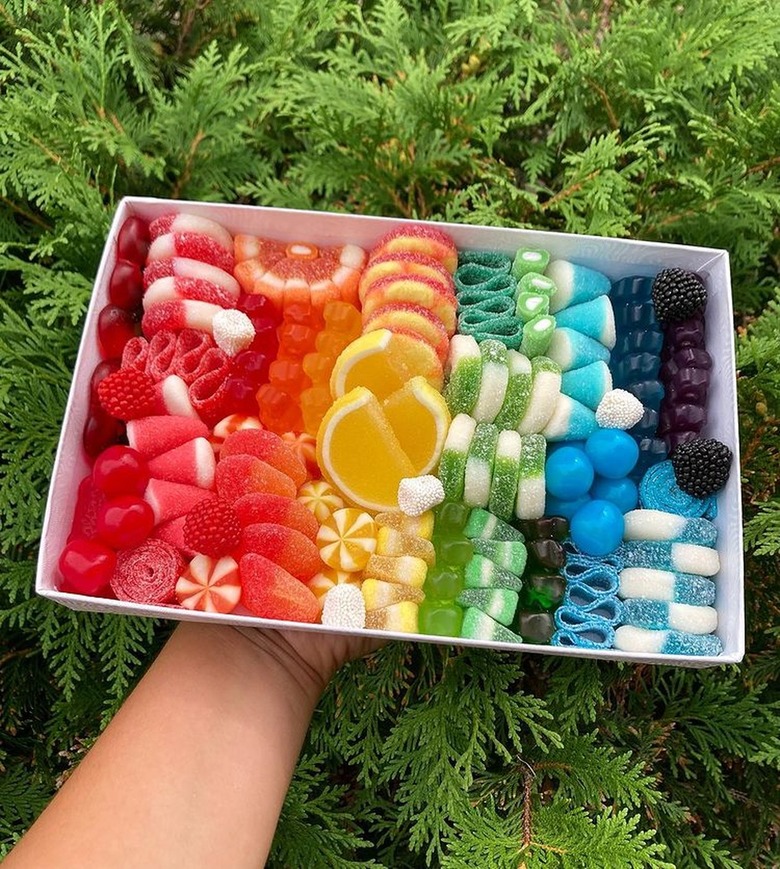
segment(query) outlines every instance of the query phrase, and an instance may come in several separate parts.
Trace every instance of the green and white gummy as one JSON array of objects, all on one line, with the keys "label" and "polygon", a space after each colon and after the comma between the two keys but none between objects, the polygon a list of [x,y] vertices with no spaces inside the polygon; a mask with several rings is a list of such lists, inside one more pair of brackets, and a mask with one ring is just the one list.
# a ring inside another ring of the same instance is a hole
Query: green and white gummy
[{"label": "green and white gummy", "polygon": [[544,515],[545,503],[545,476],[546,442],[544,437],[540,434],[532,434],[522,439],[521,462],[521,468],[515,507],[515,514],[517,518],[527,520],[540,518]]},{"label": "green and white gummy", "polygon": [[471,414],[479,398],[482,375],[482,357],[478,343],[471,335],[455,334],[451,340],[447,364],[448,380],[444,395],[452,416],[462,413]]},{"label": "green and white gummy", "polygon": [[531,361],[532,371],[532,387],[528,405],[521,421],[517,428],[521,435],[533,434],[541,432],[547,424],[553,413],[561,390],[561,371],[559,366],[552,360],[544,356],[538,356]]},{"label": "green and white gummy", "polygon": [[484,507],[488,505],[493,475],[493,468],[499,432],[496,426],[490,423],[477,423],[469,449],[466,461],[463,496],[463,502],[469,507]]},{"label": "green and white gummy", "polygon": [[507,358],[508,351],[505,345],[497,340],[490,339],[482,341],[479,345],[482,366],[480,386],[477,400],[471,414],[478,422],[492,423],[501,409],[505,398],[508,383],[509,373]]},{"label": "green and white gummy", "polygon": [[476,420],[464,413],[460,413],[453,418],[445,441],[440,459],[438,475],[442,483],[447,498],[453,500],[461,500],[464,492],[465,473],[467,457],[476,428]]},{"label": "green and white gummy", "polygon": [[513,517],[517,492],[520,476],[521,436],[514,430],[504,430],[499,433],[493,467],[493,473],[488,507],[493,514],[503,520],[508,520]]}]

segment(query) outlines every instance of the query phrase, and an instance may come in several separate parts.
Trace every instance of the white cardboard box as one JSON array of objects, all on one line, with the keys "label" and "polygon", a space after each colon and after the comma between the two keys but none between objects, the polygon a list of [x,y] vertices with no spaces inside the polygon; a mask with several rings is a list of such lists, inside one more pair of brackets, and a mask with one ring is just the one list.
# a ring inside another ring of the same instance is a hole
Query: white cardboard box
[{"label": "white cardboard box", "polygon": [[[116,236],[125,219],[135,214],[148,221],[176,209],[217,220],[232,233],[245,233],[287,240],[305,240],[326,246],[351,242],[368,249],[387,231],[409,220],[223,204],[214,204],[129,197],[119,203],[102,256],[89,307],[55,461],[45,517],[36,580],[36,592],[75,610],[99,611],[175,619],[289,628],[332,633],[328,627],[262,619],[250,615],[202,613],[166,606],[153,606],[66,593],[56,590],[58,558],[70,531],[78,484],[89,470],[81,450],[81,436],[87,413],[90,376],[100,358],[95,334],[99,311],[107,302],[107,286],[116,258]],[[705,433],[728,444],[737,458],[739,453],[732,302],[728,253],[723,250],[505,228],[436,223],[451,234],[459,248],[500,250],[513,255],[521,246],[547,249],[553,258],[568,259],[606,273],[613,280],[630,275],[653,275],[664,267],[678,266],[708,275],[707,342],[713,361],[712,383],[709,396],[709,422]],[[675,656],[555,647],[546,645],[493,643],[475,640],[457,640],[458,645],[591,658],[702,667],[738,662],[744,655],[744,616],[742,514],[738,459],[735,463],[727,485],[718,498],[718,527],[721,570],[716,578],[719,625],[717,633],[723,644],[723,654],[717,657]],[[369,633],[382,638],[453,644],[450,638],[382,631]]]}]

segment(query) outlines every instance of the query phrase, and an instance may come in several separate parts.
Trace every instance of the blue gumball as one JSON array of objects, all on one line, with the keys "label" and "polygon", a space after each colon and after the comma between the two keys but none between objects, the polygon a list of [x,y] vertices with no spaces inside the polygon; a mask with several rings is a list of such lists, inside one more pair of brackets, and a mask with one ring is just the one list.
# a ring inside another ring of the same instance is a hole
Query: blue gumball
[{"label": "blue gumball", "polygon": [[592,500],[577,511],[572,517],[570,523],[570,535],[573,542],[581,552],[596,557],[605,556],[619,547],[622,541],[624,530],[624,520],[623,515],[617,506],[609,501],[601,500]]},{"label": "blue gumball", "polygon": [[590,435],[585,444],[585,451],[596,473],[611,479],[619,479],[628,475],[634,467],[638,459],[639,449],[636,440],[624,431],[619,429],[599,429]]},{"label": "blue gumball", "polygon": [[566,446],[558,449],[548,456],[545,467],[545,482],[547,491],[555,497],[564,500],[570,500],[579,498],[587,493],[593,483],[594,471],[592,464],[583,450],[573,446]]},{"label": "blue gumball", "polygon": [[613,479],[597,476],[591,488],[590,493],[593,498],[613,502],[623,514],[636,508],[638,504],[638,489],[636,483],[629,478]]}]

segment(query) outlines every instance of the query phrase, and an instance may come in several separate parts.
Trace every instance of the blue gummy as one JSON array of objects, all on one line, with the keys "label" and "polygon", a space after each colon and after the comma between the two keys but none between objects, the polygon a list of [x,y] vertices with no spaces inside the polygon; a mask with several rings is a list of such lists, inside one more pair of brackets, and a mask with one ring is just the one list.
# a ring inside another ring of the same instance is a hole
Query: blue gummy
[{"label": "blue gummy", "polygon": [[628,276],[612,283],[610,294],[614,300],[629,301],[649,302],[652,297],[652,287],[653,279],[645,276]]},{"label": "blue gummy", "polygon": [[620,546],[624,531],[624,516],[612,502],[601,500],[591,500],[574,514],[570,522],[570,536],[577,548],[588,555],[597,556],[604,556],[614,551]]},{"label": "blue gummy", "polygon": [[653,630],[664,630],[669,629],[668,614],[668,602],[637,598],[624,601],[625,623],[637,627]]},{"label": "blue gummy", "polygon": [[556,328],[570,328],[590,337],[609,348],[613,347],[615,342],[615,327],[614,316],[611,303],[607,295],[603,295],[583,303],[569,306],[556,313]]},{"label": "blue gummy", "polygon": [[565,606],[576,609],[587,616],[603,618],[611,624],[615,626],[625,621],[623,604],[615,595],[598,595],[590,591],[588,586],[581,584],[574,584],[567,587],[563,602]]},{"label": "blue gummy", "polygon": [[619,479],[628,475],[633,469],[638,459],[639,449],[635,439],[624,431],[617,429],[599,429],[588,437],[585,446],[585,451],[592,463],[595,471],[602,476],[612,479]]},{"label": "blue gummy", "polygon": [[616,327],[621,332],[651,328],[657,324],[653,305],[645,302],[633,300],[616,304],[614,313]]},{"label": "blue gummy", "polygon": [[698,635],[671,630],[668,635],[661,649],[663,654],[702,656],[716,656],[722,654],[723,648],[721,641],[716,635]]},{"label": "blue gummy", "polygon": [[667,459],[668,452],[666,444],[662,438],[652,437],[642,437],[638,439],[639,455],[636,465],[631,475],[632,479],[639,483],[642,479],[649,468]]},{"label": "blue gummy", "polygon": [[635,482],[626,476],[620,479],[611,479],[597,475],[590,491],[591,496],[597,499],[609,501],[616,505],[621,512],[625,513],[636,508],[638,503],[638,488]]},{"label": "blue gummy", "polygon": [[545,512],[545,516],[561,516],[569,520],[581,507],[590,502],[591,498],[588,494],[574,500],[563,500],[551,495],[546,496]]},{"label": "blue gummy", "polygon": [[606,627],[590,631],[584,634],[568,629],[556,631],[551,638],[550,643],[552,645],[566,648],[571,647],[599,650],[614,648],[614,630],[606,623]]},{"label": "blue gummy", "polygon": [[578,264],[557,260],[549,264],[545,274],[557,284],[558,292],[552,296],[551,313],[575,305],[594,299],[599,296],[608,294],[610,289],[610,282],[606,275],[584,266]]},{"label": "blue gummy", "polygon": [[615,387],[626,388],[631,384],[651,380],[657,380],[660,372],[661,362],[659,355],[645,352],[637,352],[624,356],[616,363],[611,365]]},{"label": "blue gummy", "polygon": [[714,495],[701,499],[683,492],[677,485],[671,460],[665,460],[649,468],[644,475],[639,487],[640,503],[642,507],[670,512],[690,518],[699,517],[714,519],[717,515],[717,503]]},{"label": "blue gummy", "polygon": [[599,428],[594,411],[577,401],[566,396],[560,395],[553,415],[542,433],[549,442],[571,441],[578,441],[587,438]]},{"label": "blue gummy", "polygon": [[644,406],[649,407],[656,411],[658,411],[665,394],[664,386],[656,379],[649,379],[623,385],[625,389],[641,401]]},{"label": "blue gummy", "polygon": [[611,365],[616,366],[622,357],[637,353],[647,353],[659,356],[663,347],[664,335],[660,328],[656,326],[622,332],[618,330],[616,345],[613,347]]},{"label": "blue gummy", "polygon": [[[659,412],[650,407],[645,407],[641,419],[628,431],[635,439],[652,438],[656,436],[659,423]],[[664,458],[666,454],[666,450],[664,448]]]},{"label": "blue gummy", "polygon": [[699,606],[713,606],[716,598],[716,587],[714,582],[706,578],[690,574],[680,574],[675,575],[673,602]]},{"label": "blue gummy", "polygon": [[626,567],[639,567],[663,570],[674,571],[671,559],[671,543],[659,541],[630,541],[622,544],[621,553]]},{"label": "blue gummy", "polygon": [[558,608],[554,614],[554,621],[559,631],[567,633],[570,641],[576,637],[576,642],[570,644],[594,648],[610,648],[614,642],[614,628],[606,619],[584,613],[578,607],[564,606]]},{"label": "blue gummy", "polygon": [[556,328],[547,355],[561,366],[562,371],[577,369],[597,361],[609,362],[610,352],[606,347],[595,340],[575,330],[568,328]]},{"label": "blue gummy", "polygon": [[588,566],[576,563],[570,559],[562,571],[567,583],[567,589],[578,587],[588,590],[582,594],[589,594],[595,597],[603,598],[616,594],[619,587],[619,575],[616,569],[606,564],[593,563]]},{"label": "blue gummy", "polygon": [[717,529],[712,522],[704,518],[695,517],[689,519],[677,540],[712,548],[716,548],[718,535]]},{"label": "blue gummy", "polygon": [[582,367],[564,372],[561,379],[561,392],[595,411],[604,395],[608,391],[612,388],[612,380],[609,368],[605,362],[598,361]]},{"label": "blue gummy", "polygon": [[556,497],[565,500],[571,500],[579,498],[587,493],[593,483],[594,473],[592,465],[584,451],[572,446],[566,446],[557,450],[548,456],[545,465],[545,482],[547,491]]}]

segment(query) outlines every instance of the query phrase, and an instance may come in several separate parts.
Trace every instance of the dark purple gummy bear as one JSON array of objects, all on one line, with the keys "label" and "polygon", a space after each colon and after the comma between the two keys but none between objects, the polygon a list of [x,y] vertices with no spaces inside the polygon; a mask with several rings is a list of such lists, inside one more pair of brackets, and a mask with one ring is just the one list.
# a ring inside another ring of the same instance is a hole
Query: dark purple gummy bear
[{"label": "dark purple gummy bear", "polygon": [[674,362],[679,368],[697,368],[709,370],[712,368],[712,359],[709,353],[705,349],[692,347],[688,347],[677,350],[672,357]]},{"label": "dark purple gummy bear", "polygon": [[696,439],[699,437],[699,433],[692,431],[676,431],[665,435],[664,440],[666,444],[668,452],[670,456],[674,453],[678,446]]},{"label": "dark purple gummy bear", "polygon": [[705,345],[705,326],[703,318],[699,317],[694,317],[687,320],[667,326],[665,330],[666,341],[669,346],[678,349],[686,347],[696,347],[703,348]]},{"label": "dark purple gummy bear", "polygon": [[667,386],[667,397],[670,403],[688,403],[706,406],[707,397],[710,381],[710,372],[704,368],[685,367],[678,370]]},{"label": "dark purple gummy bear", "polygon": [[706,408],[702,406],[694,404],[673,404],[669,407],[668,414],[670,429],[673,432],[689,431],[694,432],[700,432],[706,423],[707,415]]}]

